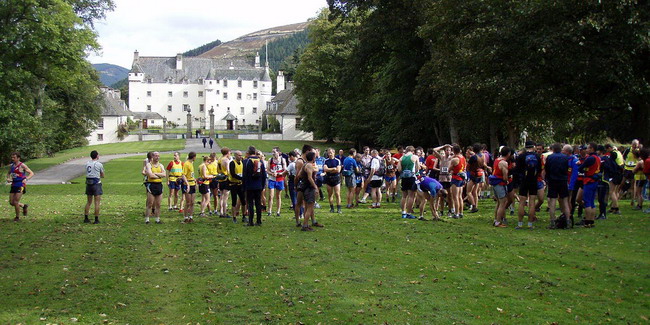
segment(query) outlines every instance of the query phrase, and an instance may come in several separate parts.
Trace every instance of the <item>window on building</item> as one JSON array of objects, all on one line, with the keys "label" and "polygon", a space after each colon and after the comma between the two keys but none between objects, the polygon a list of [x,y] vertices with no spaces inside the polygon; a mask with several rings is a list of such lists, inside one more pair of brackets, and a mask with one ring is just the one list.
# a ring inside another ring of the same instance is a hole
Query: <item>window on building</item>
[{"label": "window on building", "polygon": [[173,97],[173,95],[172,91],[168,91],[168,97]]},{"label": "window on building", "polygon": [[301,125],[301,118],[296,118],[295,121],[295,127],[296,129],[300,129]]},{"label": "window on building", "polygon": [[246,96],[247,100],[250,100],[252,98],[251,94],[247,94],[247,98]]},{"label": "window on building", "polygon": [[148,96],[146,97],[151,97],[152,96],[152,92],[151,91],[147,91],[146,95]]},{"label": "window on building", "polygon": [[152,124],[150,125],[154,124],[155,120],[150,120],[150,123],[148,124]]},{"label": "window on building", "polygon": [[223,95],[223,99],[226,99],[224,100],[228,99],[228,97],[227,92],[224,92]]},{"label": "window on building", "polygon": [[241,88],[242,86],[242,80],[238,80],[238,87]]},{"label": "window on building", "polygon": [[101,118],[100,119],[98,122],[97,128],[99,129],[103,129],[104,127],[104,120],[105,119]]},{"label": "window on building", "polygon": [[149,113],[152,109],[151,105],[147,105],[147,111],[149,111]]},{"label": "window on building", "polygon": [[255,80],[253,82],[253,88],[255,88],[255,90],[258,86],[258,82],[259,81]]},{"label": "window on building", "polygon": [[204,104],[200,104],[199,107],[200,105],[200,112],[204,112],[205,108]]},{"label": "window on building", "polygon": [[170,112],[172,112],[172,105],[168,105],[167,107],[167,111]]},{"label": "window on building", "polygon": [[212,85],[212,81],[209,81],[209,84]]},{"label": "window on building", "polygon": [[245,125],[246,121],[245,119],[242,119],[242,125]]},{"label": "window on building", "polygon": [[224,78],[223,82],[223,86],[226,87],[228,86],[228,80],[225,80]]},{"label": "window on building", "polygon": [[204,92],[202,91],[198,91],[198,97],[204,97]]},{"label": "window on building", "polygon": [[187,104],[183,104],[183,111],[188,112],[190,110],[190,106]]},{"label": "window on building", "polygon": [[230,113],[230,107],[227,107],[227,113]]},{"label": "window on building", "polygon": [[240,115],[244,115],[245,114],[245,110],[244,107],[240,107]]},{"label": "window on building", "polygon": [[103,141],[103,134],[97,134],[97,141]]},{"label": "window on building", "polygon": [[187,98],[188,96],[188,91],[184,91],[183,93],[183,97]]},{"label": "window on building", "polygon": [[203,79],[201,78],[199,78],[198,81],[199,84],[203,84]]},{"label": "window on building", "polygon": [[253,107],[252,110],[253,114],[257,114],[257,107]]},{"label": "window on building", "polygon": [[148,78],[147,81],[148,84],[151,84],[152,83],[152,79],[150,78]]},{"label": "window on building", "polygon": [[240,100],[242,99],[242,93],[237,93],[237,99]]},{"label": "window on building", "polygon": [[257,100],[257,93],[253,93],[253,100]]},{"label": "window on building", "polygon": [[220,90],[216,90],[216,94],[219,95],[220,94]]},{"label": "window on building", "polygon": [[216,80],[216,83],[219,84],[220,84],[220,80]]}]

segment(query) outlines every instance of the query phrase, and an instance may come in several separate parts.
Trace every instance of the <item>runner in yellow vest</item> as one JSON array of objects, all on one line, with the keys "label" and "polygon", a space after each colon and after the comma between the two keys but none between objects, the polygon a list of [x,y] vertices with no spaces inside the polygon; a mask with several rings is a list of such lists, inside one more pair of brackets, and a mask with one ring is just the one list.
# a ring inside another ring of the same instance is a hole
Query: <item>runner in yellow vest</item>
[{"label": "runner in yellow vest", "polygon": [[146,185],[148,198],[145,213],[145,223],[149,224],[150,211],[153,211],[157,224],[161,224],[160,217],[160,208],[163,190],[163,180],[166,176],[165,167],[159,162],[160,156],[158,152],[154,152],[152,156],[152,162],[146,165],[145,169],[147,180]]},{"label": "runner in yellow vest", "polygon": [[199,191],[201,195],[201,210],[200,217],[206,217],[205,212],[206,206],[210,212],[209,203],[210,205],[210,185],[214,176],[209,173],[208,168],[211,162],[210,156],[203,156],[203,163],[199,166],[200,176],[198,181],[199,185]]},{"label": "runner in yellow vest", "polygon": [[[209,186],[211,194],[213,198],[213,204],[211,204],[212,211],[209,211],[209,215],[216,215],[219,205],[219,187],[220,183],[215,180],[211,181]],[[210,158],[211,162],[207,165],[208,173],[214,177],[218,176],[218,166],[219,162],[216,157],[216,153],[214,152],[210,154]]]},{"label": "runner in yellow vest", "polygon": [[189,152],[187,159],[183,165],[182,179],[183,181],[182,191],[185,197],[184,223],[192,223],[193,221],[194,204],[196,187],[196,181],[194,175],[194,161],[196,156],[196,152]]},{"label": "runner in yellow vest", "polygon": [[[182,181],[181,179],[182,173],[182,162],[180,159],[180,153],[175,151],[174,156],[174,160],[170,161],[166,168],[168,172],[168,187],[170,191],[168,198],[168,210],[178,210],[178,191],[180,190]],[[173,206],[172,203],[172,196],[173,198]],[[182,196],[181,199],[182,202]]]}]

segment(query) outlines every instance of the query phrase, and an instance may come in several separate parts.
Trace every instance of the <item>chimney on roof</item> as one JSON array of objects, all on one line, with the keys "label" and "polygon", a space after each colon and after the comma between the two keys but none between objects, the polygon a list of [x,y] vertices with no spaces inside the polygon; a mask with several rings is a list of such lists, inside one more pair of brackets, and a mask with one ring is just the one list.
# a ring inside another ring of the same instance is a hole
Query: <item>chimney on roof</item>
[{"label": "chimney on roof", "polygon": [[259,52],[256,52],[255,61],[255,68],[260,68],[260,57]]},{"label": "chimney on roof", "polygon": [[278,93],[285,89],[286,89],[285,81],[285,77],[284,76],[283,71],[278,71],[277,80],[277,92],[275,93]]},{"label": "chimney on roof", "polygon": [[121,99],[121,91],[118,89],[114,89],[113,92],[113,98],[118,99],[118,100]]},{"label": "chimney on roof", "polygon": [[181,70],[183,69],[182,64],[183,60],[182,55],[181,53],[178,53],[176,57],[176,68],[177,70]]},{"label": "chimney on roof", "polygon": [[138,50],[135,50],[134,55],[134,61],[138,61],[139,59],[139,54]]}]

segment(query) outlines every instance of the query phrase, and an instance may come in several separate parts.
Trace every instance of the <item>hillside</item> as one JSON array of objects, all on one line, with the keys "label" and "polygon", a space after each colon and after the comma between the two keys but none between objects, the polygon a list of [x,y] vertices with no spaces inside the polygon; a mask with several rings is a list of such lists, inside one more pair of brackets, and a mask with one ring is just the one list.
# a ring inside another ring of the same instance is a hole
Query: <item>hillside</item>
[{"label": "hillside", "polygon": [[112,64],[104,63],[99,64],[92,64],[99,74],[100,80],[105,86],[111,86],[117,82],[128,77],[129,69],[119,66]]},{"label": "hillside", "polygon": [[293,24],[266,29],[244,35],[234,40],[220,44],[212,49],[198,56],[200,57],[208,58],[213,57],[224,57],[228,58],[239,57],[245,57],[253,55],[263,47],[266,41],[270,42],[304,31],[308,26],[310,22],[305,22],[301,23]]}]

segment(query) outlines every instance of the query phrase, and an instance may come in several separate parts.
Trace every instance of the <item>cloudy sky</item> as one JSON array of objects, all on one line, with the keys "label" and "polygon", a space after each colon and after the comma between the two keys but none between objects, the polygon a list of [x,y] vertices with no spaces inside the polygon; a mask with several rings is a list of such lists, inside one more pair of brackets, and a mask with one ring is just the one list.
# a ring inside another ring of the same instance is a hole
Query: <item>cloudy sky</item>
[{"label": "cloudy sky", "polygon": [[106,20],[98,22],[96,26],[102,50],[97,54],[91,53],[88,59],[93,63],[113,63],[130,69],[134,50],[138,50],[142,56],[173,56],[177,53],[186,51],[217,39],[225,42],[246,34],[263,29],[295,23],[303,22],[316,16],[320,9],[327,6],[326,0],[141,0],[115,0],[116,6],[115,11],[108,13]]}]

